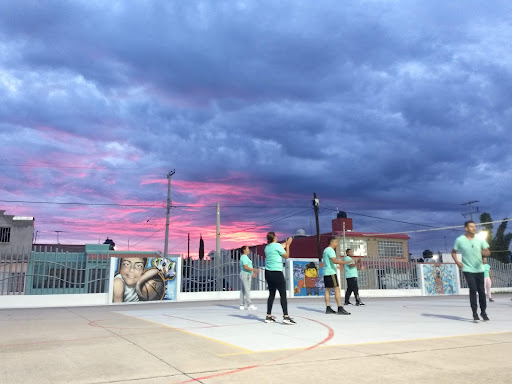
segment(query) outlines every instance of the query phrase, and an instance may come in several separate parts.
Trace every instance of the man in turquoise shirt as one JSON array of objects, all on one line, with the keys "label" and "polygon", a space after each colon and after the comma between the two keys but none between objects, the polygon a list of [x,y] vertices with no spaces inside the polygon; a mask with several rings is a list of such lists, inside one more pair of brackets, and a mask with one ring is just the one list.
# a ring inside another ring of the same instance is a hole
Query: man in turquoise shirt
[{"label": "man in turquoise shirt", "polygon": [[[336,264],[341,265],[349,263],[336,258],[336,249],[338,245],[338,241],[335,236],[331,236],[328,240],[329,245],[325,249],[323,253],[324,277],[325,293],[326,314],[351,315],[341,306],[341,293],[336,273]],[[330,306],[330,290],[334,288],[335,297],[338,307],[338,312],[334,311]]]},{"label": "man in turquoise shirt", "polygon": [[347,283],[347,287],[345,295],[345,300],[344,305],[348,305],[352,304],[350,301],[350,297],[353,291],[355,297],[357,306],[363,306],[365,305],[361,300],[359,296],[357,279],[358,275],[356,263],[352,260],[353,252],[351,249],[346,249],[346,255],[343,261],[350,262],[344,265],[345,276]]},{"label": "man in turquoise shirt", "polygon": [[[476,225],[472,220],[464,222],[465,234],[458,237],[455,242],[452,252],[452,258],[463,273],[467,282],[470,293],[470,303],[473,313],[474,322],[480,320],[477,311],[477,301],[476,296],[478,292],[481,315],[484,322],[489,320],[486,311],[486,300],[484,284],[484,267],[482,257],[486,257],[490,256],[489,245],[486,241],[475,236],[476,232]],[[461,251],[462,259],[460,262],[457,257],[457,251]]]}]

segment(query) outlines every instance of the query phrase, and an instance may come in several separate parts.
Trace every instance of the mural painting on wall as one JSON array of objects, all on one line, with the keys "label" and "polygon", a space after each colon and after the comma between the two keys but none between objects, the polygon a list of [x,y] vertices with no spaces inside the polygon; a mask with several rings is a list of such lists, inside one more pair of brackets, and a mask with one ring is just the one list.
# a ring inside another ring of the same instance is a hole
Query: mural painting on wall
[{"label": "mural painting on wall", "polygon": [[324,294],[323,267],[323,263],[319,263],[318,261],[293,261],[293,272],[294,292],[294,296],[316,296]]},{"label": "mural painting on wall", "polygon": [[127,257],[117,259],[117,266],[113,281],[113,302],[130,302],[149,301],[176,300],[177,285],[176,284],[176,268],[177,262],[176,258],[149,258]]},{"label": "mural painting on wall", "polygon": [[457,269],[455,264],[422,264],[423,270],[425,293],[428,295],[443,295],[458,294],[456,273],[457,275]]}]

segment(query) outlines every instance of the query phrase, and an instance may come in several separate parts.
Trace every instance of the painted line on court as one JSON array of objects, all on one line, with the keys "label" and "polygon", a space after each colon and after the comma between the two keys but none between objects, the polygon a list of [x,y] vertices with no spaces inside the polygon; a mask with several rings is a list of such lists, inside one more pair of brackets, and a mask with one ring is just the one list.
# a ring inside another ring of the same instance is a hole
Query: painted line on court
[{"label": "painted line on court", "polygon": [[281,361],[297,354],[317,348],[330,340],[334,337],[334,330],[329,326],[323,323],[313,319],[306,318],[300,317],[302,318],[316,323],[321,325],[328,329],[328,335],[324,339],[317,343],[309,347],[296,350],[292,353],[287,354],[277,359],[273,359],[267,362],[262,363],[257,365],[248,366],[225,372],[204,376],[181,382],[176,384],[183,384],[195,382],[208,379],[230,375],[245,371],[263,366],[277,361]]},{"label": "painted line on court", "polygon": [[340,347],[351,346],[372,345],[390,343],[410,342],[419,341],[425,341],[446,339],[455,338],[484,336],[505,334],[512,333],[512,331],[503,331],[499,332],[495,332],[475,334],[454,335],[448,336],[444,336],[425,338],[419,338],[399,340],[379,341],[373,342],[357,343],[347,344],[329,345],[324,347]]},{"label": "painted line on court", "polygon": [[165,314],[162,315],[171,318],[179,319],[197,323],[204,324],[210,327],[219,327],[219,325],[217,325],[201,321],[190,319],[182,317]]},{"label": "painted line on court", "polygon": [[[240,350],[241,350],[247,353],[253,352],[249,350],[235,345],[231,344],[215,339],[206,336],[200,335],[190,331],[183,329],[177,328],[167,324],[158,322],[154,320],[144,318],[140,318],[136,317],[135,318],[155,324],[169,328],[173,330],[200,337],[205,339],[211,341],[233,348]],[[131,318],[134,318],[134,316],[122,314]]]},{"label": "painted line on court", "polygon": [[100,322],[107,321],[109,320],[105,320],[102,319],[98,320],[89,321],[89,326],[106,329],[117,329],[121,330],[130,329],[146,329],[146,327],[128,327],[110,326],[106,326],[98,324]]},{"label": "painted line on court", "polygon": [[[320,345],[321,348],[341,347],[360,346],[381,344],[392,343],[409,342],[418,341],[425,341],[445,339],[464,337],[479,336],[484,336],[506,334],[512,333],[512,331],[503,331],[499,332],[495,332],[475,334],[456,335],[448,336],[444,336],[425,338],[406,339],[400,340],[377,341],[373,342],[353,343],[346,344]],[[257,351],[253,351],[248,353],[240,352],[238,353],[222,354],[217,355],[223,357],[232,356],[250,354],[259,354],[276,352],[291,351],[301,350],[304,348],[290,348],[286,349],[269,350]]]},{"label": "painted line on court", "polygon": [[204,329],[213,328],[224,328],[229,327],[246,326],[251,325],[251,324],[260,322],[258,319],[258,321],[239,323],[218,325],[204,322],[187,318],[163,314],[163,316],[167,316],[166,317],[179,319],[187,321],[194,322],[202,324],[205,324],[205,326],[201,326],[183,327],[179,329],[186,330]]}]

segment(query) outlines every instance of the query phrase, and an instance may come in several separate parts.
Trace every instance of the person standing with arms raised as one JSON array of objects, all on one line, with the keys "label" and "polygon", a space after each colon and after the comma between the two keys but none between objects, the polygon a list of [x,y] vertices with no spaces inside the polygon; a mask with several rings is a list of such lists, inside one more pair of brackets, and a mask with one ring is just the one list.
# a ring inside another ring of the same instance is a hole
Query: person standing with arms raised
[{"label": "person standing with arms raised", "polygon": [[276,322],[275,317],[271,315],[276,292],[277,289],[279,292],[281,305],[283,313],[283,324],[293,325],[297,323],[289,317],[288,313],[286,291],[286,282],[283,273],[283,259],[286,259],[290,257],[290,246],[292,239],[290,236],[284,243],[278,243],[277,238],[274,232],[267,232],[267,245],[265,248],[265,254],[266,258],[265,263],[265,279],[267,283],[269,291],[269,296],[267,302],[267,314],[265,320],[266,323],[271,323]]},{"label": "person standing with arms raised", "polygon": [[[486,311],[486,298],[484,284],[484,266],[482,258],[490,256],[489,244],[486,241],[475,236],[476,232],[476,225],[472,220],[464,222],[465,234],[458,237],[455,242],[452,252],[452,258],[457,265],[462,271],[466,280],[469,289],[470,303],[473,313],[474,322],[480,320],[477,311],[478,309],[476,296],[478,291],[481,314],[483,321],[489,321]],[[457,251],[461,251],[462,259],[460,262],[457,257]]]}]

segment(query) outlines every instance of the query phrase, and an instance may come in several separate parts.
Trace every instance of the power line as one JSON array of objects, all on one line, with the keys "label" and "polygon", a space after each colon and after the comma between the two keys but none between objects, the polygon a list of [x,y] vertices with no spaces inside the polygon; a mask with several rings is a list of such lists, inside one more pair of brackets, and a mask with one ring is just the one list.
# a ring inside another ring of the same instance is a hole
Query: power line
[{"label": "power line", "polygon": [[70,202],[59,202],[37,201],[15,200],[0,200],[0,202],[15,203],[38,204],[46,204],[65,205],[69,205],[92,206],[110,206],[133,207],[158,207],[163,208],[163,202],[161,205],[151,204],[129,204],[107,203],[92,203]]},{"label": "power line", "polygon": [[[0,200],[0,202],[13,203],[42,204],[65,205],[95,206],[110,206],[133,207],[160,207],[165,208],[165,204],[163,201],[161,205],[155,204],[130,204],[108,203],[94,203],[72,202],[60,202],[42,201],[20,200]],[[273,206],[251,205],[253,206],[245,205],[222,205],[223,208],[239,208],[262,209],[294,209],[303,208],[303,206],[280,206],[282,207]],[[217,205],[179,205],[173,204],[171,208],[215,208]]]},{"label": "power line", "polygon": [[277,219],[271,221],[260,225],[247,228],[243,230],[232,232],[226,233],[221,234],[223,235],[228,235],[245,232],[249,230],[259,228],[285,219],[288,218],[298,215],[311,210],[311,208],[308,208],[308,209]]},{"label": "power line", "polygon": [[130,247],[134,247],[139,244],[143,241],[144,241],[153,236],[157,233],[162,231],[166,228],[161,228],[163,229],[160,229],[156,231],[150,235],[144,238],[136,243],[132,245],[130,245]]},{"label": "power line", "polygon": [[182,244],[188,241],[188,239],[185,240],[179,243],[172,248],[169,249],[169,251],[175,249]]},{"label": "power line", "polygon": [[[371,218],[387,221],[396,222],[406,224],[421,226],[433,228],[440,228],[435,226],[424,224],[415,223],[398,220],[393,219],[385,218],[369,215],[351,212],[345,211],[348,214],[357,216],[361,216]],[[338,211],[337,209],[325,207],[324,209],[330,209],[328,210]]]},{"label": "power line", "polygon": [[[370,235],[374,236],[377,235],[381,236],[388,235],[403,234],[410,233],[427,232],[441,230],[453,229],[460,228],[464,228],[464,225],[456,225],[458,226],[436,227],[435,227],[431,229],[415,230],[411,231],[406,231],[387,233],[381,233],[376,234],[374,233]],[[502,220],[499,220],[490,222],[480,223],[474,223],[477,225],[482,225],[498,223],[512,221],[512,219],[506,219]]]}]

